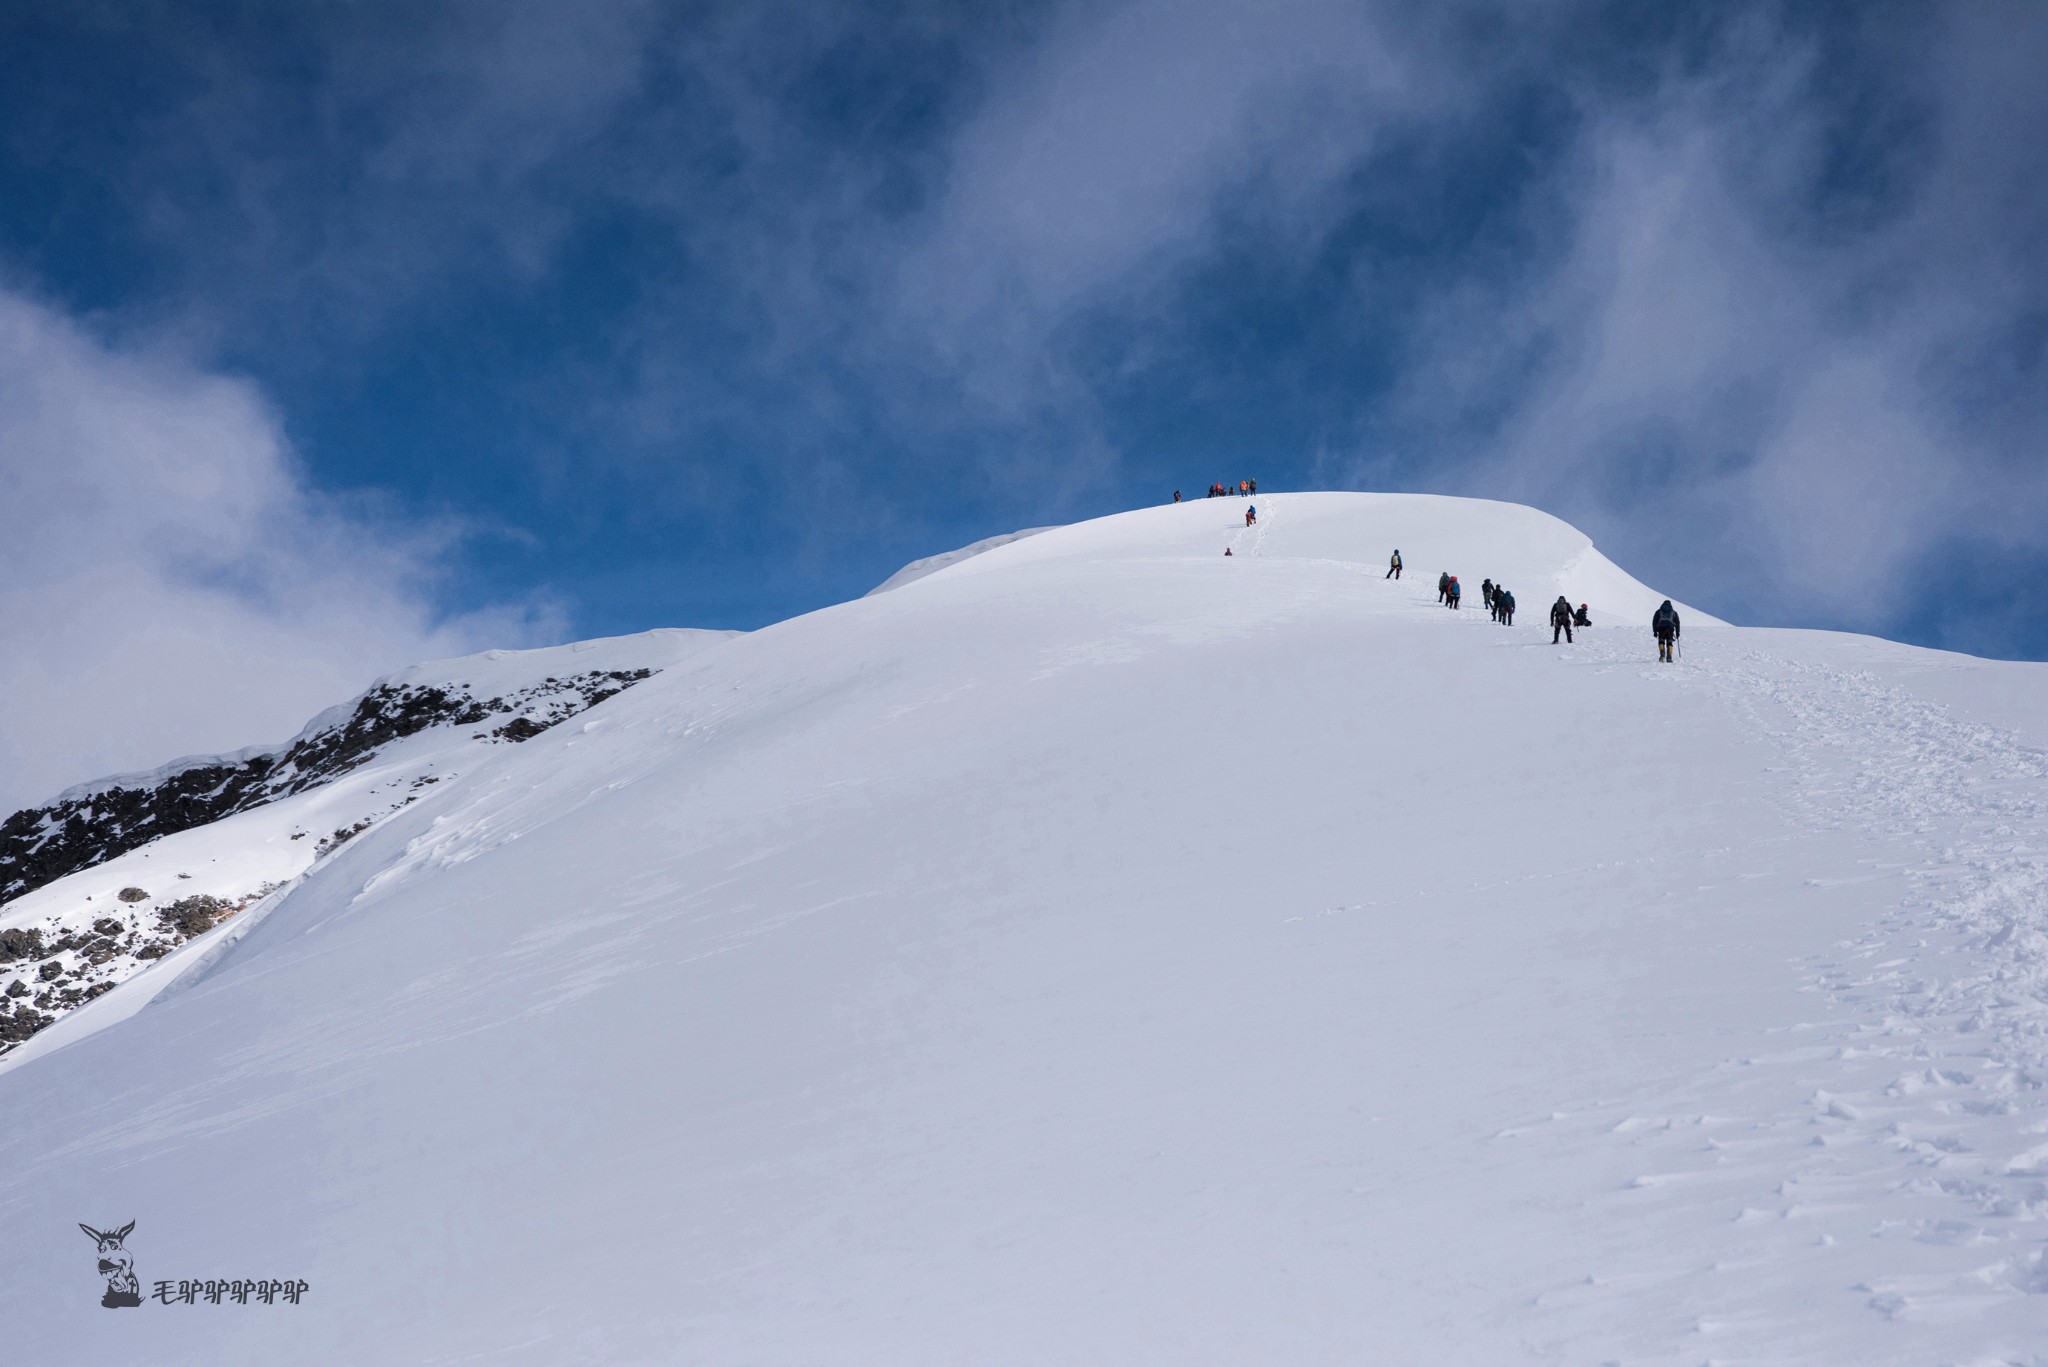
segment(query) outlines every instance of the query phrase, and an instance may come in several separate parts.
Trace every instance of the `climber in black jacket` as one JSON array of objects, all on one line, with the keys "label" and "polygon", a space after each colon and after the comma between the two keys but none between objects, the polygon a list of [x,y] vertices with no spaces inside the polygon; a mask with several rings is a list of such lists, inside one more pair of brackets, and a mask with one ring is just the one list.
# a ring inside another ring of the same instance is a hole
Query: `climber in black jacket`
[{"label": "climber in black jacket", "polygon": [[1572,643],[1573,615],[1571,606],[1562,594],[1553,603],[1550,613],[1550,622],[1553,627],[1553,644],[1557,644],[1560,633],[1566,643]]},{"label": "climber in black jacket", "polygon": [[1665,600],[1652,618],[1651,629],[1658,642],[1660,663],[1674,661],[1675,647],[1680,635],[1679,615],[1669,600]]}]

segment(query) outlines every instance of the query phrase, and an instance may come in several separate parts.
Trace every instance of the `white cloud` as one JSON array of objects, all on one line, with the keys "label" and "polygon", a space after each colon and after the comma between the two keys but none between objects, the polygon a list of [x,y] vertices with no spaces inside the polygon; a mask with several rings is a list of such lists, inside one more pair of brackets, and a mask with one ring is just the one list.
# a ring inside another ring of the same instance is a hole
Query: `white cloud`
[{"label": "white cloud", "polygon": [[1828,210],[1829,70],[1808,47],[1768,35],[1638,97],[1587,98],[1577,154],[1539,193],[1531,222],[1561,218],[1565,234],[1526,268],[1471,280],[1432,309],[1391,426],[1440,455],[1441,485],[1534,502],[1580,522],[1640,572],[1733,613],[1887,628],[1910,603],[1912,578],[1958,537],[1989,547],[2042,547],[2037,516],[2011,513],[2041,507],[2043,442],[2022,396],[2048,378],[2013,340],[2048,302],[2029,239],[2048,219],[2010,122],[2020,108],[2045,104],[2005,53],[2016,44],[2048,52],[2048,24],[2025,28],[1950,27],[1938,34],[1924,85],[1886,94],[1915,111],[1917,137],[1887,144],[1888,163],[1855,172],[1888,202]]},{"label": "white cloud", "polygon": [[1217,247],[1225,214],[1245,214],[1298,245],[1313,241],[1330,192],[1357,166],[1385,126],[1444,90],[1419,88],[1370,7],[1330,0],[1290,0],[1254,7],[1228,0],[1136,0],[1110,9],[1079,7],[999,81],[951,142],[945,190],[896,265],[896,300],[910,331],[956,365],[974,395],[1003,408],[1073,393],[1054,354],[1059,329],[1097,306],[1130,303]]},{"label": "white cloud", "polygon": [[276,418],[252,384],[196,370],[173,356],[118,353],[44,306],[0,290],[0,812],[105,773],[150,767],[182,754],[231,749],[290,736],[310,714],[357,691],[378,673],[421,659],[522,642],[544,625],[531,614],[502,613],[438,622],[432,606],[433,543],[341,515],[302,487]]},{"label": "white cloud", "polygon": [[[538,408],[574,409],[576,477],[745,497],[829,551],[886,535],[958,493],[1038,519],[1101,494],[1154,414],[1108,412],[1156,371],[1235,381],[1281,432],[1313,432],[1327,480],[1526,498],[1579,521],[1640,572],[1735,615],[1892,627],[1919,562],[1958,537],[2039,553],[2048,487],[2048,363],[2042,362],[2048,182],[2032,165],[2048,112],[2048,8],[1888,7],[1828,15],[1771,1],[1615,28],[1580,0],[1412,6],[1365,0],[1133,0],[976,14],[911,5],[849,15],[819,7],[464,4],[397,44],[383,26],[310,20],[311,84],[222,50],[174,126],[130,172],[166,256],[189,258],[182,300],[243,343],[287,317],[297,338],[332,340],[334,316],[387,320],[482,279],[541,279],[577,229],[627,205],[637,226],[680,243],[675,269],[650,268],[592,353],[557,357]],[[1270,277],[1275,305],[1344,315],[1300,378],[1283,372],[1301,353],[1259,344],[1275,313],[1244,329],[1242,354],[1216,354],[1203,288],[1258,290]],[[234,477],[236,499],[293,500],[288,463]],[[250,583],[255,550],[183,581]],[[217,532],[225,545],[262,520],[242,513]],[[415,573],[404,565],[366,577],[402,588]]]}]

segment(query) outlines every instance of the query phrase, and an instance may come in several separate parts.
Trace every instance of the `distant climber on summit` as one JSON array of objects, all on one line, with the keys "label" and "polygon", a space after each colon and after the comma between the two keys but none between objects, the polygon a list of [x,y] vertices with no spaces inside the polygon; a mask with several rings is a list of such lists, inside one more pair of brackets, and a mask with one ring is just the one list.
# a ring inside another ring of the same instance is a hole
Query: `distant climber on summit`
[{"label": "distant climber on summit", "polygon": [[1446,593],[1448,606],[1453,609],[1458,609],[1460,605],[1461,589],[1458,579],[1454,576],[1450,576],[1448,582]]},{"label": "distant climber on summit", "polygon": [[1439,578],[1439,603],[1447,603],[1449,586],[1451,578],[1448,572],[1442,572]]},{"label": "distant climber on summit", "polygon": [[1395,549],[1390,560],[1390,566],[1386,578],[1393,579],[1398,581],[1401,575],[1403,565],[1401,555],[1398,549]]},{"label": "distant climber on summit", "polygon": [[1553,645],[1557,644],[1561,632],[1565,643],[1572,643],[1573,611],[1565,596],[1561,594],[1552,605],[1550,612],[1550,622],[1553,627]]},{"label": "distant climber on summit", "polygon": [[1496,589],[1496,608],[1499,622],[1504,625],[1512,625],[1516,604],[1512,592],[1501,589]]},{"label": "distant climber on summit", "polygon": [[1172,502],[1178,505],[1182,500],[1182,494],[1177,488],[1173,493],[1172,498]]},{"label": "distant climber on summit", "polygon": [[1254,525],[1256,521],[1256,510],[1255,506],[1247,506],[1245,514],[1245,525],[1248,527]]},{"label": "distant climber on summit", "polygon": [[1650,627],[1658,643],[1660,662],[1673,662],[1675,647],[1680,635],[1679,615],[1667,598],[1653,616]]},{"label": "distant climber on summit", "polygon": [[1491,578],[1487,578],[1482,581],[1481,595],[1482,599],[1482,605],[1491,611],[1496,590]]}]

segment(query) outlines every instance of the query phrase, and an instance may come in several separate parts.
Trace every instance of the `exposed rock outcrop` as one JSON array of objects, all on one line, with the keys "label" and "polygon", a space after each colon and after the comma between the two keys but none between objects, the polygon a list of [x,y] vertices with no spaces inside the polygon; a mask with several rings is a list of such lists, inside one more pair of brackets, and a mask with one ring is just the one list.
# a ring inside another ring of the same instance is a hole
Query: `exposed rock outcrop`
[{"label": "exposed rock outcrop", "polygon": [[[18,811],[0,823],[0,903],[172,833],[197,827],[323,784],[363,764],[391,742],[437,726],[475,726],[499,717],[508,719],[480,739],[522,742],[651,676],[653,669],[639,668],[554,677],[512,694],[479,699],[459,686],[379,686],[362,695],[343,721],[306,733],[286,747],[231,760],[198,761],[135,784],[117,780],[79,790],[43,806]],[[143,900],[146,889],[123,890],[122,900]]]}]

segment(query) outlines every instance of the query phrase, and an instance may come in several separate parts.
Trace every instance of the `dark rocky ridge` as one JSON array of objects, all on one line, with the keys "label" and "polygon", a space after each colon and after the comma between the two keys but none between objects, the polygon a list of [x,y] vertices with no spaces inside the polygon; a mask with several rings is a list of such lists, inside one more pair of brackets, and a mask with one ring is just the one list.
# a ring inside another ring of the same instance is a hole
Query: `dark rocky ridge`
[{"label": "dark rocky ridge", "polygon": [[303,737],[284,749],[232,762],[202,763],[172,772],[150,786],[111,786],[15,813],[0,824],[0,903],[173,833],[197,827],[321,785],[364,764],[388,743],[437,726],[473,726],[498,718],[511,718],[478,739],[521,742],[651,676],[654,671],[643,667],[552,678],[505,696],[477,699],[460,686],[380,686],[362,696],[346,720]]},{"label": "dark rocky ridge", "polygon": [[202,894],[182,898],[152,913],[132,906],[121,916],[96,918],[89,928],[63,925],[54,919],[41,926],[9,928],[0,937],[0,1055],[4,1055],[75,1008],[104,995],[135,970],[238,913],[275,889],[271,884],[236,902]]}]

